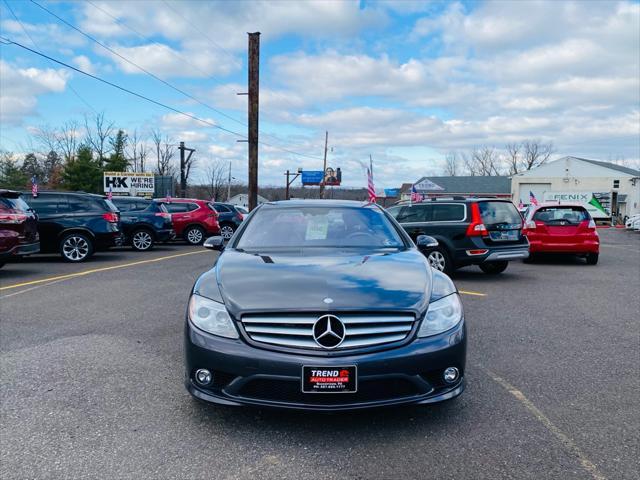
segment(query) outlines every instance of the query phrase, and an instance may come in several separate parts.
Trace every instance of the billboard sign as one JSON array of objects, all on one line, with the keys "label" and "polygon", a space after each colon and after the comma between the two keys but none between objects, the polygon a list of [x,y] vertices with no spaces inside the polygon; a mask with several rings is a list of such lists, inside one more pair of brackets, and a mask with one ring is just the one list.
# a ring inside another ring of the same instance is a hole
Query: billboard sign
[{"label": "billboard sign", "polygon": [[323,171],[303,171],[301,174],[301,180],[303,185],[319,185],[323,181],[324,175]]},{"label": "billboard sign", "polygon": [[153,195],[155,184],[155,177],[153,173],[137,172],[104,172],[103,179],[103,186],[105,194],[110,191],[114,194],[127,195]]},{"label": "billboard sign", "polygon": [[385,196],[388,197],[392,198],[396,198],[400,196],[400,189],[396,188],[386,188],[388,189],[384,189]]}]

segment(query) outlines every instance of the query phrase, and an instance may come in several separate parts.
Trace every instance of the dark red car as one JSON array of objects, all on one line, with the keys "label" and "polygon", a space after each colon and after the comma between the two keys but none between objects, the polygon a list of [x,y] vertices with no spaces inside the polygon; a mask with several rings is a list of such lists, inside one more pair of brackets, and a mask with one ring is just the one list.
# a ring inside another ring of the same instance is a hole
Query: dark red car
[{"label": "dark red car", "polygon": [[155,200],[163,204],[171,215],[176,237],[185,239],[189,244],[196,245],[201,244],[207,237],[220,235],[220,226],[218,220],[218,214],[210,202],[197,199],[173,198],[160,198]]},{"label": "dark red car", "polygon": [[588,264],[593,265],[597,264],[599,255],[599,236],[596,229],[596,224],[584,206],[577,204],[552,204],[544,204],[530,207],[526,215],[523,233],[527,236],[530,244],[530,259],[534,258],[537,253],[554,253],[573,254],[585,257]]},{"label": "dark red car", "polygon": [[8,190],[0,189],[0,267],[2,267],[8,260],[23,256],[40,252],[39,236],[37,229],[37,217],[25,202],[20,197],[20,192]]}]

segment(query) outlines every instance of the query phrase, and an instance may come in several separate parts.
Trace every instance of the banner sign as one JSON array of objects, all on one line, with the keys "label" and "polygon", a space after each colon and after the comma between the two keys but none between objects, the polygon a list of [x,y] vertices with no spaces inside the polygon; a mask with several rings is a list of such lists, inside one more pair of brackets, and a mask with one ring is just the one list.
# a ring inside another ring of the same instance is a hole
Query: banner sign
[{"label": "banner sign", "polygon": [[103,179],[103,186],[105,194],[110,191],[115,194],[125,194],[129,195],[148,194],[153,194],[155,185],[155,177],[153,173],[137,172],[104,172]]},{"label": "banner sign", "polygon": [[610,218],[608,206],[610,201],[610,194],[606,192],[574,191],[546,191],[544,194],[544,202],[573,203],[577,203],[583,205],[594,219],[605,218]]},{"label": "banner sign", "polygon": [[399,197],[400,193],[400,189],[396,188],[387,188],[389,189],[384,189],[385,196],[387,197],[394,198]]}]

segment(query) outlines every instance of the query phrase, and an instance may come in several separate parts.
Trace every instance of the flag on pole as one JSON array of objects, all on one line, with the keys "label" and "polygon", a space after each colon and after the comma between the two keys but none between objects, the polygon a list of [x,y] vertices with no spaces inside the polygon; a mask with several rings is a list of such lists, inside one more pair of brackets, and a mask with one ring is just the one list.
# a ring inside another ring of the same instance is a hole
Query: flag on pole
[{"label": "flag on pole", "polygon": [[107,198],[108,200],[112,200],[113,196],[112,192],[112,188],[110,185],[109,190],[107,194]]},{"label": "flag on pole", "polygon": [[520,210],[524,209],[524,205],[521,199],[520,199],[518,207],[519,211]]},{"label": "flag on pole", "polygon": [[371,203],[375,203],[376,199],[375,186],[374,186],[372,170],[369,168],[367,168],[368,190],[369,202]]},{"label": "flag on pole", "polygon": [[420,194],[418,193],[416,188],[415,185],[412,185],[411,190],[411,197],[410,201],[413,202],[420,202],[422,199]]},{"label": "flag on pole", "polygon": [[171,196],[169,190],[167,190],[166,195],[166,199],[167,203],[171,203]]},{"label": "flag on pole", "polygon": [[31,179],[32,187],[31,189],[32,195],[34,198],[38,196],[38,187],[37,178],[34,174]]},{"label": "flag on pole", "polygon": [[529,195],[530,199],[530,204],[537,206],[538,204],[538,202],[533,192],[531,190]]}]

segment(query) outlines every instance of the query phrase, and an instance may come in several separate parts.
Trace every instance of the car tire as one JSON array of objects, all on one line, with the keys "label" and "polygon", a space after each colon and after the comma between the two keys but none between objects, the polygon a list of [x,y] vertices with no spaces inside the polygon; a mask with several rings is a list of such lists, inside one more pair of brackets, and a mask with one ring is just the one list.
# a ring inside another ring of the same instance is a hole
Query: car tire
[{"label": "car tire", "polygon": [[448,274],[452,273],[454,269],[448,253],[445,249],[438,247],[431,249],[424,253],[431,267],[435,269],[443,272]]},{"label": "car tire", "polygon": [[66,262],[77,263],[85,261],[93,254],[94,250],[93,242],[89,236],[83,233],[69,233],[63,237],[60,243],[60,254]]},{"label": "car tire", "polygon": [[205,239],[205,233],[204,229],[198,226],[192,226],[187,229],[184,233],[184,237],[187,242],[191,245],[198,245],[202,244]]},{"label": "car tire", "polygon": [[141,228],[134,231],[131,236],[131,245],[134,250],[141,251],[147,251],[153,248],[154,244],[154,237],[152,232],[148,229],[144,228]]},{"label": "car tire", "polygon": [[497,262],[493,262],[483,263],[478,266],[483,272],[487,274],[494,275],[499,274],[505,271],[508,266],[509,261],[501,261]]},{"label": "car tire", "polygon": [[220,234],[223,238],[226,241],[230,240],[234,233],[235,233],[235,226],[229,223],[224,223],[220,225]]},{"label": "car tire", "polygon": [[595,265],[598,263],[599,255],[598,253],[588,253],[586,257],[586,261],[588,265]]}]

